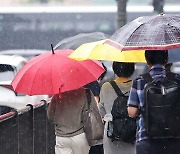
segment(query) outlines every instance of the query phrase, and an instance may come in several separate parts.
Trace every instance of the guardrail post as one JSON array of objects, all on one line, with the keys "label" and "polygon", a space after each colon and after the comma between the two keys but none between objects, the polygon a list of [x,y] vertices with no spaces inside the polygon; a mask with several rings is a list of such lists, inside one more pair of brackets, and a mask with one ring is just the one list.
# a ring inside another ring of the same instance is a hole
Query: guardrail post
[{"label": "guardrail post", "polygon": [[19,145],[18,150],[19,148],[19,154],[34,154],[33,145],[33,120],[34,122],[33,113],[33,106],[29,104],[28,104],[26,108],[23,109],[18,111],[18,127],[19,133],[18,131],[19,141]]},{"label": "guardrail post", "polygon": [[46,154],[46,148],[47,136],[46,138],[47,125],[46,110],[47,104],[45,100],[43,100],[36,105],[34,107],[34,154]]},{"label": "guardrail post", "polygon": [[[54,124],[53,124],[47,119],[47,143],[46,148],[47,146],[47,150],[46,154],[55,154],[55,143],[56,145],[55,131]],[[47,108],[49,103],[49,101],[47,104]],[[47,116],[45,117],[47,118]]]}]

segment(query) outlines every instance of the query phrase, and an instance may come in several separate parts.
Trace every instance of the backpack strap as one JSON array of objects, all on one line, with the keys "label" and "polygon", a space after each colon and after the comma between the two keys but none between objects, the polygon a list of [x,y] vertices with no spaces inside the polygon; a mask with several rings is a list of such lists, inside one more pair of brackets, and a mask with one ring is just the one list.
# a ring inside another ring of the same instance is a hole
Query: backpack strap
[{"label": "backpack strap", "polygon": [[115,81],[111,81],[109,82],[118,96],[124,96],[124,95],[118,86]]},{"label": "backpack strap", "polygon": [[90,108],[91,100],[91,94],[89,89],[85,89],[86,93],[87,100],[88,104],[88,110]]},{"label": "backpack strap", "polygon": [[150,74],[149,72],[141,75],[146,82],[147,83],[154,81],[153,80],[153,79]]}]

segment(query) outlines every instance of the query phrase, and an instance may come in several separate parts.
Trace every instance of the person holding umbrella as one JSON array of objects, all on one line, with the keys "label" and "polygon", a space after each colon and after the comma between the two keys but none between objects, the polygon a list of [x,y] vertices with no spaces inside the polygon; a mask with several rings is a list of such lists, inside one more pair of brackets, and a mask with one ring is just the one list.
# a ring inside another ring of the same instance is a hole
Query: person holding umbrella
[{"label": "person holding umbrella", "polygon": [[[90,60],[84,61],[76,61],[69,58],[68,57],[72,50],[67,49],[61,50],[53,50],[53,46],[51,44],[52,52],[47,52],[33,58],[19,71],[15,77],[12,82],[12,86],[15,92],[19,92],[30,95],[44,94],[53,96],[47,112],[50,121],[51,121],[55,124],[56,142],[56,154],[71,154],[89,154],[89,145],[86,138],[84,131],[83,114],[86,112],[82,112],[87,108],[84,109],[84,105],[89,103],[86,95],[87,93],[83,86],[98,79],[101,74],[105,71],[103,67],[99,62]],[[90,93],[91,103],[97,107],[94,97],[92,93]]]},{"label": "person holding umbrella", "polygon": [[[90,148],[87,141],[86,136],[83,129],[82,116],[82,112],[83,114],[85,107],[84,107],[86,100],[87,102],[86,92],[84,88],[79,88],[79,89],[66,92],[62,93],[61,95],[57,94],[53,96],[48,108],[47,115],[48,115],[48,119],[55,124],[56,143],[55,148],[55,153],[58,154],[88,154]],[[91,102],[96,104],[93,94],[91,92]]]},{"label": "person holding umbrella", "polygon": [[[141,75],[133,80],[133,82],[129,97],[128,104],[128,112],[130,117],[138,117],[137,123],[138,127],[137,126],[136,143],[136,154],[180,154],[180,138],[177,136],[172,137],[172,133],[170,137],[163,136],[167,134],[169,129],[168,124],[165,129],[161,129],[162,125],[157,127],[158,123],[151,119],[151,125],[157,125],[153,131],[157,130],[157,128],[162,130],[167,133],[162,133],[161,131],[155,135],[163,135],[159,138],[152,135],[153,133],[149,134],[150,130],[146,128],[150,128],[150,120],[149,123],[147,126],[147,122],[150,117],[146,113],[151,111],[151,115],[156,115],[155,119],[158,119],[164,123],[169,124],[169,122],[175,126],[174,130],[179,127],[178,123],[172,123],[172,119],[173,120],[177,118],[178,121],[178,113],[175,118],[170,118],[171,120],[169,121],[160,117],[160,113],[158,109],[158,113],[151,109],[147,107],[148,100],[157,105],[158,102],[158,108],[160,108],[160,103],[161,93],[156,93],[156,97],[158,94],[158,100],[151,95],[151,100],[146,96],[147,91],[145,91],[147,86],[148,86],[147,81],[144,75]],[[145,57],[148,65],[150,69],[149,73],[155,84],[158,80],[158,83],[163,83],[166,78],[171,81],[171,80],[175,82],[180,87],[180,74],[174,74],[172,79],[168,78],[168,73],[165,67],[168,61],[168,50],[161,51],[163,50],[145,50]],[[169,111],[163,112],[163,116],[167,115],[171,116],[171,110],[176,108],[170,106],[165,109]],[[173,104],[175,100],[171,97],[168,103]],[[163,105],[168,98],[164,94],[164,101],[161,101]],[[169,92],[165,89],[166,93]],[[176,95],[179,96],[179,93]],[[157,90],[157,84],[156,87]],[[179,128],[178,131],[179,133]]]}]

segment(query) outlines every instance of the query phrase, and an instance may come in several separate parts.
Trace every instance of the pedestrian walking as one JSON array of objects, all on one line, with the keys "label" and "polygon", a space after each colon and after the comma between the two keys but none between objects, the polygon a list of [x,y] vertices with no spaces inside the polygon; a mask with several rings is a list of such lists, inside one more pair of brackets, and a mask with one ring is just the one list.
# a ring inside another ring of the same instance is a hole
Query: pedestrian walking
[{"label": "pedestrian walking", "polygon": [[[168,72],[166,71],[170,69],[166,69],[165,67],[168,61],[168,51],[154,50],[145,50],[145,57],[150,70],[148,74],[147,73],[139,76],[133,80],[132,88],[131,89],[128,102],[128,112],[130,117],[138,117],[137,123],[136,146],[136,154],[180,154],[180,138],[178,133],[179,131],[179,122],[173,122],[179,120],[180,116],[178,109],[178,105],[176,101],[180,94],[177,90],[179,89],[178,86],[180,86],[180,75]],[[171,83],[171,90],[166,90],[166,85]],[[176,107],[172,107],[175,101]],[[153,84],[155,87],[156,90],[153,90]],[[152,81],[150,82],[148,81],[149,77]],[[152,97],[148,97],[150,92]],[[152,90],[146,90],[150,87]],[[148,75],[148,79],[144,76]],[[168,74],[171,74],[171,79],[170,77]],[[175,90],[176,95],[173,94]],[[160,90],[158,91],[159,86]],[[173,97],[171,98],[172,93]],[[176,114],[174,117],[174,113]],[[173,85],[175,88],[174,90]]]},{"label": "pedestrian walking", "polygon": [[[55,124],[55,132],[56,138],[55,153],[58,154],[88,154],[90,148],[87,141],[86,136],[83,129],[82,114],[84,112],[85,108],[84,106],[87,102],[87,97],[86,92],[84,88],[79,88],[79,89],[66,92],[59,94],[54,95],[49,105],[47,113],[49,120]],[[94,97],[92,93],[91,92],[91,101]]]},{"label": "pedestrian walking", "polygon": [[[100,95],[99,97],[100,93],[100,87],[101,89],[100,84],[100,83],[103,79],[107,71],[107,70],[106,66],[102,63],[103,66],[105,70],[105,72],[101,74],[101,75],[98,80],[99,81],[95,81],[90,83],[83,87],[90,89],[92,92],[94,96],[98,106],[100,99]],[[90,147],[89,154],[104,154],[103,141],[104,140],[97,140],[96,144]]]},{"label": "pedestrian walking", "polygon": [[[97,82],[99,81],[94,81],[84,86],[84,88],[87,88],[91,90],[93,94],[97,104],[98,106],[99,101],[100,87],[99,83]],[[91,146],[89,152],[89,154],[101,154],[105,153],[103,151],[103,140],[98,140],[95,145]]]},{"label": "pedestrian walking", "polygon": [[[116,154],[120,153],[125,154],[134,154],[135,152],[135,146],[131,143],[127,143],[120,141],[112,141],[111,138],[107,137],[107,126],[109,121],[112,121],[112,117],[111,112],[114,101],[117,97],[117,95],[115,91],[111,85],[110,82],[105,82],[102,86],[100,92],[100,100],[99,107],[101,115],[105,123],[104,136],[103,140],[104,150],[104,154]],[[132,82],[130,79],[134,71],[134,63],[129,63],[113,62],[113,70],[116,76],[116,79],[114,80],[117,85],[121,90],[124,93],[128,92],[130,90],[132,83]]]}]

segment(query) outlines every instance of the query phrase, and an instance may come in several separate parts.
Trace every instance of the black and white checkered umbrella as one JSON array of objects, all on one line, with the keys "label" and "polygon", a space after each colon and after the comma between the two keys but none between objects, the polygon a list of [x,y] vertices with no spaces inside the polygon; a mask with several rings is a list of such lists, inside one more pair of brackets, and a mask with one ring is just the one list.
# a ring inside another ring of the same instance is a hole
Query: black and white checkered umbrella
[{"label": "black and white checkered umbrella", "polygon": [[180,46],[180,14],[160,14],[158,15],[150,16],[146,16],[140,17],[127,24],[118,30],[112,35],[111,40],[108,40],[106,43],[110,44],[117,48],[121,50],[139,50],[143,49],[146,50],[150,49],[157,50],[166,50],[174,48],[179,48]]}]

